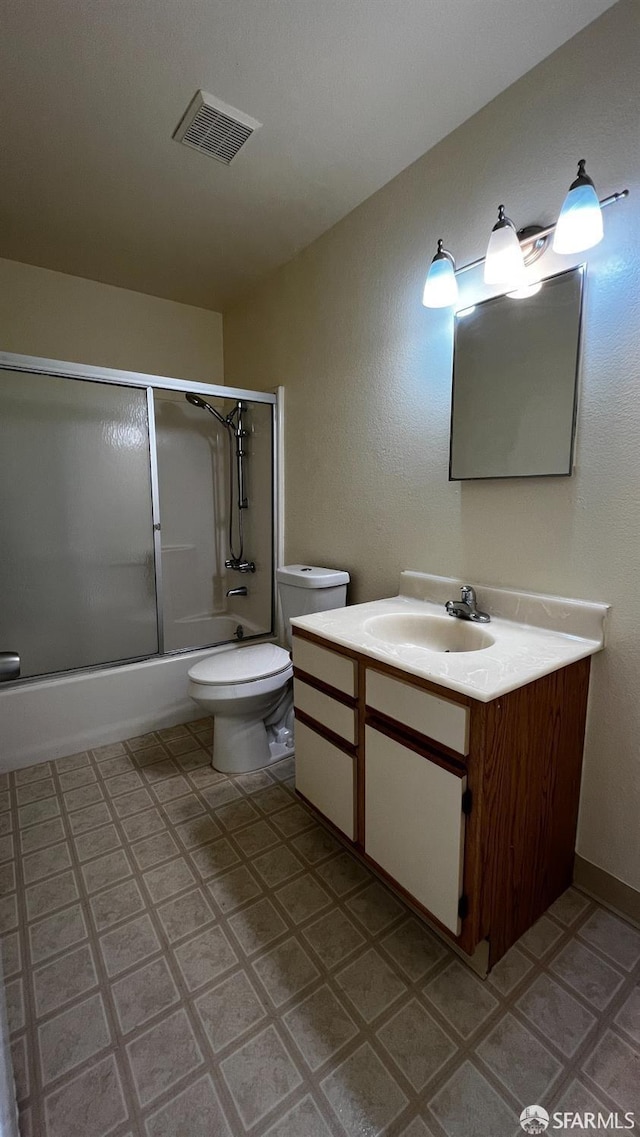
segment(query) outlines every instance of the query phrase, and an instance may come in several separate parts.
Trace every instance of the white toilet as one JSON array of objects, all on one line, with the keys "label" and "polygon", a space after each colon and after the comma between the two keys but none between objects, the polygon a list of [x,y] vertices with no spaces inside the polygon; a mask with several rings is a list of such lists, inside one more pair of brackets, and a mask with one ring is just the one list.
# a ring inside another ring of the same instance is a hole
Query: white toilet
[{"label": "white toilet", "polygon": [[[293,670],[289,652],[271,642],[244,646],[213,654],[200,661],[189,670],[189,695],[215,720],[212,765],[216,770],[233,774],[257,770],[294,753],[294,724],[292,682]],[[301,565],[278,568],[276,575],[283,614],[287,646],[291,641],[290,618],[342,607],[346,604],[347,572]]]}]

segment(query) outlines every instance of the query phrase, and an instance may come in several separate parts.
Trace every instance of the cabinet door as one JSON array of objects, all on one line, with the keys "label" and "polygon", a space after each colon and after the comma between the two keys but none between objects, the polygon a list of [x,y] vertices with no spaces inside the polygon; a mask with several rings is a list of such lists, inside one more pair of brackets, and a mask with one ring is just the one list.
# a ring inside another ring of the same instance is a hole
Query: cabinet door
[{"label": "cabinet door", "polygon": [[296,721],[295,730],[295,746],[296,786],[300,793],[350,839],[354,840],[354,759],[300,721]]},{"label": "cabinet door", "polygon": [[456,935],[460,934],[461,927],[458,911],[459,900],[462,893],[464,838],[464,815],[462,811],[462,795],[466,787],[466,776],[453,773],[371,727],[367,727],[365,746],[365,849],[368,855],[442,924]]}]

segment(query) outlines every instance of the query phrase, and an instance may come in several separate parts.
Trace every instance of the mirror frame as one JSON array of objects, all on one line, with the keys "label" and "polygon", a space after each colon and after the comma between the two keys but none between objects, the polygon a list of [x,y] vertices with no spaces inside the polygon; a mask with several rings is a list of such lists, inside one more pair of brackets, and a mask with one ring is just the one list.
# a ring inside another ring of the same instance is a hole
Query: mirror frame
[{"label": "mirror frame", "polygon": [[[541,282],[543,286],[548,282],[577,273],[580,284],[580,293],[578,315],[578,329],[575,370],[573,384],[573,400],[568,470],[562,473],[498,474],[459,477],[452,474],[454,413],[455,408],[456,338],[458,312],[454,313],[454,326],[449,434],[449,451],[448,478],[449,482],[483,481],[493,481],[520,478],[535,478],[572,477],[574,469],[574,465],[579,394],[579,382],[581,370],[582,354],[584,304],[586,273],[586,262],[542,278]],[[480,308],[494,304],[508,296],[506,291],[474,304],[473,308]],[[472,305],[466,305],[459,311],[464,311]]]}]

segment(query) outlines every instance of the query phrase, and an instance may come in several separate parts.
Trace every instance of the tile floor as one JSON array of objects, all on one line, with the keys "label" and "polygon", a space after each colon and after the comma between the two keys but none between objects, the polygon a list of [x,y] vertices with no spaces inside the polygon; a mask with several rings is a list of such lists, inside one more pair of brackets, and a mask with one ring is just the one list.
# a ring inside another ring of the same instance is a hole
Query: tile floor
[{"label": "tile floor", "polygon": [[538,1102],[550,1110],[634,1111],[640,1122],[640,932],[573,890],[564,895],[482,983],[387,890],[322,829],[293,797],[293,764],[290,759],[264,772],[229,779],[209,767],[210,720],[202,720],[6,775],[0,781],[0,923],[23,1137],[238,1137],[375,1137],[514,1137],[522,1107]]}]

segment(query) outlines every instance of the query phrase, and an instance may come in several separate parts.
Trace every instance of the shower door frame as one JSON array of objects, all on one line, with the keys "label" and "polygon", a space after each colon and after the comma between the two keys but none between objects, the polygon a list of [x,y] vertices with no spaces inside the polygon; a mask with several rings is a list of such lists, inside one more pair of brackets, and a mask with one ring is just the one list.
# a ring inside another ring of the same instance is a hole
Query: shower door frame
[{"label": "shower door frame", "polygon": [[272,522],[271,553],[273,566],[271,592],[271,631],[260,634],[270,639],[275,635],[278,621],[276,602],[275,556],[282,543],[282,519],[280,514],[278,492],[281,479],[281,459],[280,454],[282,423],[277,394],[130,371],[94,366],[0,351],[0,369],[21,372],[55,376],[79,380],[138,388],[146,391],[151,493],[158,649],[156,653],[22,678],[1,684],[4,690],[25,684],[117,667],[146,660],[185,654],[217,647],[233,641],[165,651],[162,570],[161,528],[157,444],[155,418],[154,388],[197,394],[207,398],[245,400],[271,406],[272,444],[271,448]]}]

